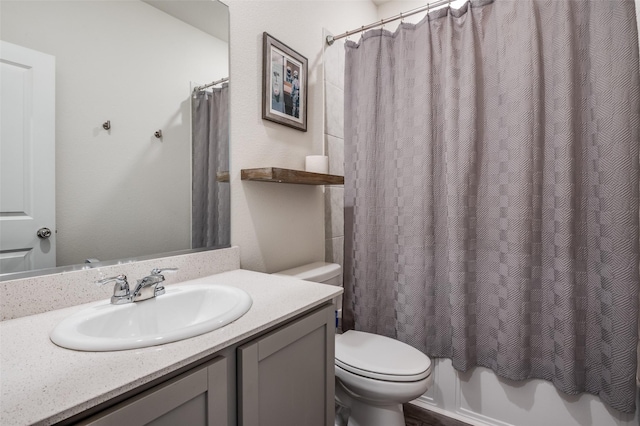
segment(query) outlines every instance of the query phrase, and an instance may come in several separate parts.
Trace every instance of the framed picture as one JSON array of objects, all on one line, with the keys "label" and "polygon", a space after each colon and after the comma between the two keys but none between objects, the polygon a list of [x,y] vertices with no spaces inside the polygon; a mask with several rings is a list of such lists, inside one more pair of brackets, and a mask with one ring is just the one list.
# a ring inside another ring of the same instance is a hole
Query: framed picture
[{"label": "framed picture", "polygon": [[262,118],[303,131],[307,131],[307,88],[308,62],[306,58],[266,33],[263,32],[263,71]]}]

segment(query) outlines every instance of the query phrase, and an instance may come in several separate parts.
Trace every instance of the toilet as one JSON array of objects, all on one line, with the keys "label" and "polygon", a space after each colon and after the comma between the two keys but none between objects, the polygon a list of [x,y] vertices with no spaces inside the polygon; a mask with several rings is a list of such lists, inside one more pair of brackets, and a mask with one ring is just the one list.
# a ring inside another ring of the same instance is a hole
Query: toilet
[{"label": "toilet", "polygon": [[[405,426],[402,404],[414,400],[426,392],[433,382],[432,365],[428,357],[416,349],[402,342],[383,336],[352,330],[336,335],[335,348],[336,401],[341,405],[347,407],[350,413],[348,421],[348,426]],[[280,272],[274,275],[292,276],[304,280],[342,286],[341,267],[334,263],[316,262]],[[342,303],[336,303],[339,309]]]}]

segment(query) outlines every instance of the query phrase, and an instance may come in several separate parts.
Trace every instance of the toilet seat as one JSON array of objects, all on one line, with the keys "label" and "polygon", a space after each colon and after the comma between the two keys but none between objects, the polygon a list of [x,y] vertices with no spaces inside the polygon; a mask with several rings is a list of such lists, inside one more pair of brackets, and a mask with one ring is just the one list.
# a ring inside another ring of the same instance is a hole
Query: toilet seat
[{"label": "toilet seat", "polygon": [[335,348],[335,364],[346,371],[359,376],[390,382],[415,382],[427,378],[431,373],[431,361],[427,356],[416,349],[402,342],[383,336],[350,330],[343,334],[336,335]]}]

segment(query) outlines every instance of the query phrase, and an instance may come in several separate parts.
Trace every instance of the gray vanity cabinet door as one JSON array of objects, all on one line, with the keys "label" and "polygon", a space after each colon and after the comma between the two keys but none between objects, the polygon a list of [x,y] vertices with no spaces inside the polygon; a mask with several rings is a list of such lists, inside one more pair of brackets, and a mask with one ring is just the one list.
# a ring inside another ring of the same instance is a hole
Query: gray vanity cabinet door
[{"label": "gray vanity cabinet door", "polygon": [[83,425],[102,426],[143,425],[166,426],[184,425],[195,426],[228,426],[227,399],[227,359],[219,356],[207,364],[195,368],[181,375],[167,381],[98,414],[79,424]]},{"label": "gray vanity cabinet door", "polygon": [[334,422],[334,305],[329,305],[266,335],[238,348],[238,415],[239,426],[332,426]]}]

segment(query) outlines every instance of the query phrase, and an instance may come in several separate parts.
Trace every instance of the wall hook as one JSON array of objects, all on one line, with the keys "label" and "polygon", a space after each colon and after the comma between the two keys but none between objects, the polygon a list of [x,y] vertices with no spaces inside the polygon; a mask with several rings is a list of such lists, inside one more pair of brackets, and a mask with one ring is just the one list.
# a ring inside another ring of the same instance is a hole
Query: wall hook
[{"label": "wall hook", "polygon": [[108,130],[112,129],[111,128],[111,125],[110,120],[108,120],[102,124],[103,129]]},{"label": "wall hook", "polygon": [[159,130],[155,132],[154,135],[156,138],[161,139],[163,135],[162,134],[162,130]]}]

